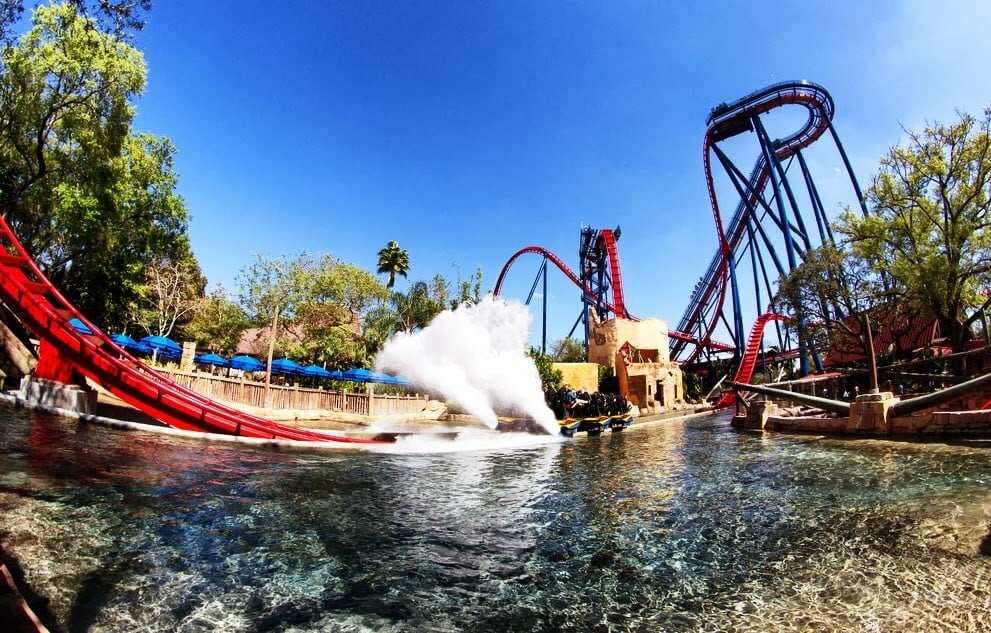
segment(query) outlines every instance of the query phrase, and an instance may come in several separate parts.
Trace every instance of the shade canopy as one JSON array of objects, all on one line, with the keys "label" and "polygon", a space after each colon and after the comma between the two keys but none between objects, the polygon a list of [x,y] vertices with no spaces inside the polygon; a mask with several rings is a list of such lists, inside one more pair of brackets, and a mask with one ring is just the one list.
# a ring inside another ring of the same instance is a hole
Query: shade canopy
[{"label": "shade canopy", "polygon": [[194,362],[198,364],[218,366],[221,367],[226,367],[230,365],[230,361],[226,358],[215,353],[210,353],[206,354],[198,355],[194,357]]},{"label": "shade canopy", "polygon": [[343,379],[348,381],[357,382],[370,382],[373,376],[372,372],[366,369],[360,368],[354,368],[343,372]]},{"label": "shade canopy", "polygon": [[333,380],[345,380],[343,372],[340,370],[333,370],[330,374],[330,378]]},{"label": "shade canopy", "polygon": [[126,334],[110,334],[110,340],[119,345],[125,349],[133,349],[141,344]]},{"label": "shade canopy", "polygon": [[324,368],[315,364],[311,364],[302,369],[302,375],[309,377],[321,379],[328,379],[332,377],[332,373]]},{"label": "shade canopy", "polygon": [[238,369],[251,372],[261,371],[265,369],[265,364],[258,360],[250,356],[244,355],[238,355],[230,359],[230,367],[234,369]]},{"label": "shade canopy", "polygon": [[75,330],[76,329],[79,333],[88,335],[93,334],[93,330],[89,327],[78,318],[77,317],[69,318],[69,322]]},{"label": "shade canopy", "polygon": [[182,350],[178,343],[165,336],[157,335],[152,335],[141,338],[140,343],[147,345],[158,352],[159,356],[175,360],[181,358]]},{"label": "shade canopy", "polygon": [[381,373],[375,375],[379,378],[375,382],[380,382],[385,384],[403,386],[411,385],[410,381],[404,378],[395,376],[388,374]]},{"label": "shade canopy", "polygon": [[121,333],[112,335],[110,338],[119,346],[130,352],[142,355],[150,355],[154,352],[153,348],[148,345],[136,341],[126,334]]},{"label": "shade canopy", "polygon": [[285,358],[281,358],[272,361],[271,366],[272,373],[287,375],[301,375],[302,373],[303,367],[291,359]]},{"label": "shade canopy", "polygon": [[132,338],[124,333],[114,334],[110,336],[111,340],[118,345],[123,348],[132,348],[138,345],[137,341]]}]

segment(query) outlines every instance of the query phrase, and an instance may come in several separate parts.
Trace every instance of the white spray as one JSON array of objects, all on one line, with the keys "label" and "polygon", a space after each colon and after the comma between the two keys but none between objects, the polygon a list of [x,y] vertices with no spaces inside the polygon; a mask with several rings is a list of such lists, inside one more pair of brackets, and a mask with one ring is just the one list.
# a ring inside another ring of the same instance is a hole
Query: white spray
[{"label": "white spray", "polygon": [[464,304],[455,310],[442,312],[426,327],[413,333],[398,333],[387,341],[374,362],[376,370],[396,373],[410,380],[419,387],[458,405],[493,429],[498,424],[497,413],[530,416],[551,434],[557,434],[559,429],[552,412],[546,405],[539,375],[533,360],[526,354],[530,317],[529,309],[518,302],[487,296],[476,304]]}]

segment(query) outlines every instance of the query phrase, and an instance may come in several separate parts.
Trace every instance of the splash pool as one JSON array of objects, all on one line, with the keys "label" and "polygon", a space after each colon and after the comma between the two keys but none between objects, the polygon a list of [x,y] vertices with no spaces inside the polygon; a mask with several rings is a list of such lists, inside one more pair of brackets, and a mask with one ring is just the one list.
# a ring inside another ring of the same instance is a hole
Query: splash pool
[{"label": "splash pool", "polygon": [[41,618],[55,631],[547,631],[988,630],[991,626],[991,557],[979,552],[991,550],[991,448],[979,442],[923,444],[732,432],[720,417],[667,422],[599,437],[528,445],[466,445],[464,450],[435,451],[423,444],[399,453],[297,453],[208,444],[138,432],[125,432],[4,407],[0,413],[0,543],[22,568]]}]

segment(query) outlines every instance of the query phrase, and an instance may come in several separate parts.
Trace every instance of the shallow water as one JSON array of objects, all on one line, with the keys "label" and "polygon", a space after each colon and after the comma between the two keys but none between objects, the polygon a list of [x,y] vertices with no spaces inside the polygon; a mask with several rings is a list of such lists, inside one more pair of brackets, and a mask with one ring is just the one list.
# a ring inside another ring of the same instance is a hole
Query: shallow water
[{"label": "shallow water", "polygon": [[978,442],[922,444],[733,432],[722,417],[679,421],[571,441],[480,449],[478,442],[440,452],[413,445],[407,454],[298,453],[219,445],[87,425],[0,407],[0,542],[23,568],[31,591],[47,599],[40,614],[54,631],[758,631],[777,630],[946,631],[991,629],[991,557],[977,552],[991,549],[991,447]]}]

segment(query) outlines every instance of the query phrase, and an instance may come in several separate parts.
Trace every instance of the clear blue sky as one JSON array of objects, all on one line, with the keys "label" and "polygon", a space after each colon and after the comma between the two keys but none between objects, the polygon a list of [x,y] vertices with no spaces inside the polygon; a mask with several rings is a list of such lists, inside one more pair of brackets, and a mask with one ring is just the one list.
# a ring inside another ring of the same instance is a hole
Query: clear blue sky
[{"label": "clear blue sky", "polygon": [[[211,285],[236,290],[238,274],[259,253],[268,256],[328,253],[374,271],[377,251],[393,239],[411,254],[410,280],[482,270],[489,290],[509,256],[527,244],[545,246],[576,268],[580,225],[624,229],[619,244],[628,307],[635,315],[660,317],[675,326],[717,246],[703,175],[701,146],[709,109],[780,80],[806,79],[824,86],[837,102],[834,122],[863,184],[874,173],[879,156],[908,129],[955,118],[957,108],[976,114],[990,104],[991,2],[963,1],[708,2],[323,2],[158,0],[136,42],[148,63],[148,88],[138,104],[137,128],[171,138],[178,149],[179,190],[190,210],[192,247]],[[554,273],[549,284],[551,340],[563,337],[579,313],[578,290]],[[502,295],[525,298],[541,259],[533,255],[516,263]]]}]

